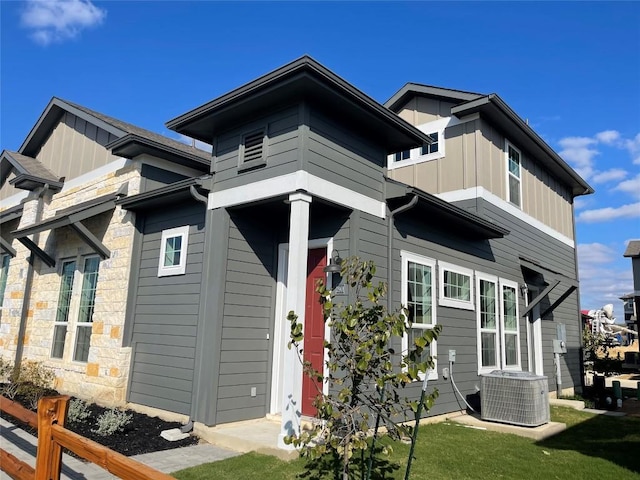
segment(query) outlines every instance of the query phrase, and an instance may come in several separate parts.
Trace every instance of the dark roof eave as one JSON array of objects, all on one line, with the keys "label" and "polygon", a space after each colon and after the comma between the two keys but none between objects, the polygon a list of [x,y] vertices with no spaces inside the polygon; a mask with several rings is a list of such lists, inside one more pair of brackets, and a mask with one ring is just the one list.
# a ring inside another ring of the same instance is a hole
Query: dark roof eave
[{"label": "dark roof eave", "polygon": [[140,211],[164,205],[178,199],[183,199],[192,198],[190,191],[192,186],[198,187],[205,192],[209,190],[211,176],[193,177],[186,179],[146,192],[126,197],[116,200],[116,204],[121,206],[123,209],[131,211]]},{"label": "dark roof eave", "polygon": [[208,171],[212,162],[197,152],[192,153],[184,152],[170,146],[161,144],[150,139],[134,134],[128,134],[106,145],[106,148],[111,149],[112,153],[123,157],[131,159],[138,155],[145,153],[149,154],[190,167],[204,171]]},{"label": "dark roof eave", "polygon": [[470,101],[482,97],[482,94],[477,93],[438,87],[408,82],[390,98],[383,105],[393,111],[397,111],[410,97],[419,95],[442,98],[458,101]]},{"label": "dark roof eave", "polygon": [[[331,71],[308,56],[304,56],[263,76],[169,121],[165,124],[169,129],[198,138],[195,133],[188,130],[189,125],[208,117],[214,116],[217,112],[228,109],[232,105],[243,101],[252,96],[257,96],[267,89],[298,75],[308,74],[313,76],[337,95],[349,101],[355,107],[359,107],[369,114],[407,137],[407,143],[416,146],[432,142],[428,136],[359,90]],[[199,139],[205,141],[209,139]]]},{"label": "dark roof eave", "polygon": [[22,216],[24,205],[20,204],[7,209],[0,212],[0,224],[6,223],[13,220],[20,218]]},{"label": "dark roof eave", "polygon": [[474,113],[496,114],[507,121],[502,126],[508,134],[520,133],[545,155],[549,158],[556,171],[571,186],[573,195],[578,196],[594,193],[594,189],[585,181],[530,127],[496,94],[490,94],[451,108],[451,114],[461,117]]},{"label": "dark roof eave", "polygon": [[50,190],[56,192],[61,190],[65,182],[57,181],[52,181],[52,180],[28,174],[20,174],[9,180],[9,183],[19,189],[28,190],[32,191],[45,185],[48,185]]}]

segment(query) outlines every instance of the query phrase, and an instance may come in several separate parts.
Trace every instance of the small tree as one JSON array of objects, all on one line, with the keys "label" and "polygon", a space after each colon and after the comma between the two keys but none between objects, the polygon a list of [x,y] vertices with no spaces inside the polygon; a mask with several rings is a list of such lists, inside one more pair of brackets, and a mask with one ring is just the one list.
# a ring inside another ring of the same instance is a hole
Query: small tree
[{"label": "small tree", "polygon": [[[354,257],[343,261],[341,275],[355,293],[355,303],[347,305],[334,303],[334,294],[320,281],[316,288],[323,306],[324,317],[331,330],[331,342],[325,342],[327,360],[324,373],[314,370],[309,362],[304,362],[304,372],[314,380],[319,392],[314,404],[319,421],[309,430],[303,430],[300,435],[290,436],[285,440],[300,448],[302,455],[314,460],[328,453],[340,463],[343,480],[349,479],[350,461],[359,451],[361,459],[366,449],[370,448],[367,438],[374,419],[385,427],[389,436],[396,439],[412,435],[412,428],[399,423],[408,419],[408,412],[417,410],[418,402],[405,397],[401,399],[399,390],[419,378],[420,374],[435,366],[427,348],[437,337],[442,327],[437,326],[432,330],[425,330],[404,355],[398,354],[393,347],[394,342],[398,345],[410,326],[408,312],[404,309],[389,313],[382,303],[388,287],[383,282],[374,287],[375,264]],[[294,347],[302,360],[303,325],[299,323],[294,312],[290,312],[288,318],[291,323],[291,340],[288,348]],[[437,389],[426,395],[425,404],[429,409],[437,396]],[[322,382],[329,382],[329,394],[323,394]]]}]

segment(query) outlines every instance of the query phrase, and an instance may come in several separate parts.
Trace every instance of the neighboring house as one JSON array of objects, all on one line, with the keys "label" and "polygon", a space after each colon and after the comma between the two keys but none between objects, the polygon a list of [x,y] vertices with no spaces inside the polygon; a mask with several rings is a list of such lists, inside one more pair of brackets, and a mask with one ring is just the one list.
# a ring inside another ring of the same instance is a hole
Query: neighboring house
[{"label": "neighboring house", "polygon": [[1,183],[0,206],[2,265],[0,280],[0,344],[3,360],[19,363],[24,360],[40,361],[55,369],[58,389],[107,404],[124,403],[130,360],[130,349],[122,345],[131,261],[132,239],[135,230],[133,216],[115,205],[116,199],[209,171],[210,154],[57,98],[53,97],[18,151],[2,151],[0,162]]},{"label": "neighboring house", "polygon": [[632,265],[633,281],[634,291],[621,298],[624,302],[625,321],[630,329],[640,332],[640,245],[640,240],[633,240],[628,243],[627,248],[623,255],[624,257],[631,258]]},{"label": "neighboring house", "polygon": [[[314,415],[312,390],[293,351],[288,349],[286,312],[294,310],[305,327],[305,355],[321,368],[326,330],[312,287],[335,251],[343,258],[354,255],[376,262],[379,279],[389,282],[389,307],[408,306],[414,327],[398,348],[405,348],[413,333],[440,323],[444,331],[431,351],[438,359],[430,378],[441,394],[430,414],[440,414],[465,408],[442,369],[449,368],[448,351],[457,351],[452,374],[465,397],[474,394],[480,385],[479,374],[496,369],[524,370],[548,376],[550,385],[555,386],[552,340],[564,335],[568,352],[561,357],[562,386],[568,393],[581,386],[580,337],[573,204],[573,198],[593,190],[496,95],[481,95],[409,84],[382,106],[309,57],[303,57],[166,123],[171,130],[214,145],[210,177],[194,178],[115,200],[121,208],[135,213],[137,224],[124,345],[132,348],[127,400],[188,415],[196,422],[212,425],[281,414],[281,437],[298,427],[301,416]],[[353,301],[353,292],[342,285],[338,301]],[[406,389],[418,397],[420,384]]]}]

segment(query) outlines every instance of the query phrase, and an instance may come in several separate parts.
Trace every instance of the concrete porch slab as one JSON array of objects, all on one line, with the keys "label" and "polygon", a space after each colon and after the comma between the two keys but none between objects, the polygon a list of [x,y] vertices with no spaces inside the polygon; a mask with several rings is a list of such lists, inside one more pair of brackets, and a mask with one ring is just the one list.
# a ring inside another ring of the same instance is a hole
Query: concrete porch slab
[{"label": "concrete porch slab", "polygon": [[563,423],[552,422],[536,427],[525,427],[507,424],[493,422],[483,421],[479,416],[463,413],[458,415],[448,417],[450,421],[476,428],[481,428],[486,430],[512,434],[533,439],[537,441],[545,439],[555,435],[565,430],[567,425]]},{"label": "concrete porch slab", "polygon": [[200,423],[194,423],[194,433],[213,445],[244,453],[253,451],[278,457],[283,460],[289,461],[299,457],[298,451],[278,449],[277,442],[280,431],[280,420],[276,421],[266,418],[253,420],[237,422],[210,427]]}]

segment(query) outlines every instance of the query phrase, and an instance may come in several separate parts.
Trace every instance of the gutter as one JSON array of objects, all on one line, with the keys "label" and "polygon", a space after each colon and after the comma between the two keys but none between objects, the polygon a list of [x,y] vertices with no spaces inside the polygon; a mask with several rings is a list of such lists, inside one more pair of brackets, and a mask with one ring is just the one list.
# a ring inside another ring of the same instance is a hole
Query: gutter
[{"label": "gutter", "polygon": [[393,277],[392,271],[393,265],[393,261],[392,257],[393,253],[393,234],[394,216],[409,210],[413,208],[418,203],[419,197],[415,192],[414,195],[408,203],[397,208],[389,213],[388,220],[388,237],[387,268],[387,283],[388,287],[387,304],[387,309],[390,314],[393,307],[393,300],[392,296],[393,289],[392,285]]},{"label": "gutter", "polygon": [[[21,366],[28,313],[30,305],[34,272],[35,255],[31,251],[28,260],[28,266],[25,284],[25,291],[23,299],[16,349],[14,364],[14,369],[19,370]],[[44,200],[44,196],[50,187],[49,184],[45,184],[40,190],[37,195],[38,202],[34,224],[38,223],[42,220]],[[33,243],[38,244],[40,233],[38,232],[33,235]]]}]

